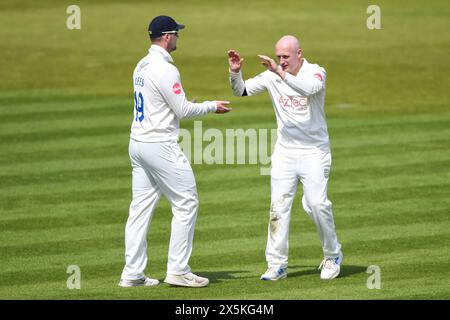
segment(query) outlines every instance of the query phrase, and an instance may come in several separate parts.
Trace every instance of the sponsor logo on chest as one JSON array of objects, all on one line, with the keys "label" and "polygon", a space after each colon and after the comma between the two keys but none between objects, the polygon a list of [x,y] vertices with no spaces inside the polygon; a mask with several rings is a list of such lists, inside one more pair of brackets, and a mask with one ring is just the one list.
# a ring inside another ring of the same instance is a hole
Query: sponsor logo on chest
[{"label": "sponsor logo on chest", "polygon": [[281,96],[279,100],[280,105],[285,108],[292,109],[296,111],[302,111],[307,110],[309,105],[308,101],[308,97],[298,96],[291,97]]}]

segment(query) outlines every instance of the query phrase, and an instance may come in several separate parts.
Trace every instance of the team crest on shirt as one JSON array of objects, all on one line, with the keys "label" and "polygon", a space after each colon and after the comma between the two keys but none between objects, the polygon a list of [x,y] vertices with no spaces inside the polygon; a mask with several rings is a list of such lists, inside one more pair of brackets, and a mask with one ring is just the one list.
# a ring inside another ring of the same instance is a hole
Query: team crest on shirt
[{"label": "team crest on shirt", "polygon": [[173,92],[178,95],[179,94],[182,92],[182,89],[180,84],[179,83],[175,83],[172,88]]}]

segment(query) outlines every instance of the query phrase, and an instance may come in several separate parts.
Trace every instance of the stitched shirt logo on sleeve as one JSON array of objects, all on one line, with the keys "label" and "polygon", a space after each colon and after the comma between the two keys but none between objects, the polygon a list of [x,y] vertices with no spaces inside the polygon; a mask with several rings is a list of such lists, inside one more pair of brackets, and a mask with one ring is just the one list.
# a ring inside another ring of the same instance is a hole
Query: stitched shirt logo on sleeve
[{"label": "stitched shirt logo on sleeve", "polygon": [[323,75],[320,73],[316,73],[315,72],[314,77],[321,81],[323,81]]}]

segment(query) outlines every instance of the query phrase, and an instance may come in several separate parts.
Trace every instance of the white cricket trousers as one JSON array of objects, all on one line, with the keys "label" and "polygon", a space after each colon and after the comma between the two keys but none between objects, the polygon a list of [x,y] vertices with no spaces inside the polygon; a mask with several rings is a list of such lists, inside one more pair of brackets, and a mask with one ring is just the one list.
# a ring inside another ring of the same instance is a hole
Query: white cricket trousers
[{"label": "white cricket trousers", "polygon": [[293,200],[297,190],[298,181],[302,182],[303,188],[302,204],[304,209],[314,222],[322,245],[323,253],[325,258],[333,258],[338,257],[341,247],[337,239],[332,211],[332,205],[327,196],[327,186],[331,165],[331,154],[319,150],[312,154],[304,154],[297,150],[288,149],[277,143],[272,156],[271,183],[271,203],[266,252],[266,259],[269,267],[279,267],[286,268],[288,264],[288,244],[290,217]]},{"label": "white cricket trousers", "polygon": [[140,142],[130,139],[129,148],[129,154],[132,166],[132,200],[129,210],[129,215],[125,230],[125,266],[122,273],[122,279],[135,280],[143,277],[147,262],[147,232],[156,206],[162,194],[170,201],[172,211],[171,233],[168,256],[167,274],[178,275],[184,274],[191,271],[188,263],[192,250],[194,230],[198,209],[198,199],[195,180],[192,169],[187,158],[176,141],[149,143]]}]

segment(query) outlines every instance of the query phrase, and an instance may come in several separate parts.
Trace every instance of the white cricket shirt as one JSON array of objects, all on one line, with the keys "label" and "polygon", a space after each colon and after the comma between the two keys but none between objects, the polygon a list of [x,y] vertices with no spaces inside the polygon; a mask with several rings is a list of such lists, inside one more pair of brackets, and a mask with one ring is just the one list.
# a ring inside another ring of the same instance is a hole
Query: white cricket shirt
[{"label": "white cricket shirt", "polygon": [[206,101],[202,103],[194,103],[187,101],[181,82],[179,71],[173,64],[173,60],[170,54],[164,49],[157,45],[152,45],[147,55],[139,61],[133,73],[134,97],[134,115],[131,127],[131,133],[130,137],[135,140],[143,142],[160,142],[178,139],[179,129],[179,122],[181,118],[197,116],[216,111],[216,103],[213,101]]},{"label": "white cricket shirt", "polygon": [[303,59],[303,63],[299,73],[295,76],[286,72],[286,76],[284,80],[274,73],[268,70],[253,78],[243,81],[241,72],[235,73],[230,71],[230,80],[231,86],[235,95],[240,96],[243,94],[245,84],[245,90],[249,96],[257,94],[267,90],[271,97],[277,121],[277,127],[278,143],[289,149],[299,149],[302,153],[314,152],[317,148],[325,152],[330,152],[327,127],[324,109],[325,87],[326,73],[325,69],[316,64],[309,64],[306,59]]}]

